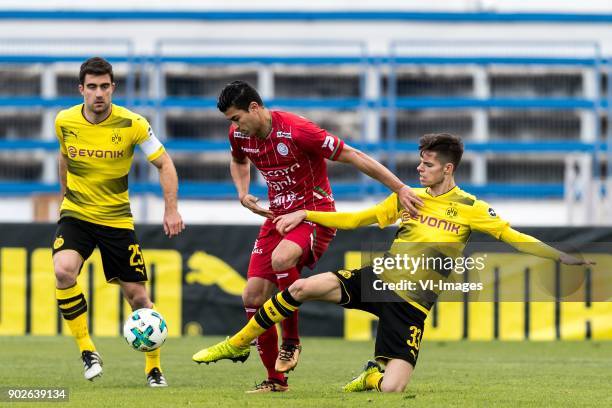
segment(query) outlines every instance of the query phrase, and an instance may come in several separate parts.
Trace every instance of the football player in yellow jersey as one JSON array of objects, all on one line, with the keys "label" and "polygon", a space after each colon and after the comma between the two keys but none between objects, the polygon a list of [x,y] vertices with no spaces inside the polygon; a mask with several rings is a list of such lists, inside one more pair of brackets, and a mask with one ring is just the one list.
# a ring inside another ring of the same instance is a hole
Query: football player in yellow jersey
[{"label": "football player in yellow jersey", "polygon": [[[128,194],[128,175],[136,146],[140,147],[152,164],[158,169],[165,203],[163,227],[167,237],[177,236],[185,227],[177,207],[178,178],[173,162],[151,129],[145,118],[122,107],[112,104],[112,95],[115,88],[112,66],[102,58],[94,57],[84,62],[80,67],[79,88],[85,102],[60,112],[56,118],[55,127],[60,146],[59,163],[59,174],[63,200],[53,248],[53,262],[56,280],[56,295],[60,311],[76,340],[84,366],[84,377],[90,381],[102,375],[102,361],[89,335],[86,298],[76,279],[83,264],[97,246],[100,250],[106,281],[120,285],[123,294],[133,309],[154,307],[145,288],[147,277],[145,263],[134,229]],[[159,349],[145,354],[145,371],[148,385],[152,387],[164,387],[168,385],[161,369]]]},{"label": "football player in yellow jersey", "polygon": [[[419,149],[421,161],[417,168],[420,182],[425,188],[413,189],[424,203],[417,215],[411,215],[400,206],[395,192],[380,203],[363,211],[331,213],[303,210],[277,217],[274,221],[279,232],[285,234],[305,219],[331,228],[350,229],[373,224],[385,227],[400,220],[400,226],[395,239],[384,259],[391,259],[407,251],[412,254],[415,246],[421,250],[429,248],[447,248],[450,253],[460,253],[473,230],[482,231],[510,244],[521,251],[575,265],[591,263],[559,251],[529,236],[512,229],[506,221],[502,220],[488,204],[461,190],[455,183],[454,174],[463,154],[463,145],[460,138],[447,134],[433,134],[421,137]],[[359,270],[328,272],[295,281],[291,286],[268,300],[240,332],[224,341],[197,353],[193,360],[207,363],[225,359],[245,361],[249,354],[249,342],[265,330],[293,313],[303,302],[313,300],[332,302],[344,307],[364,310],[379,317],[375,351],[375,361],[369,361],[363,372],[343,387],[346,392],[373,390],[385,392],[402,392],[408,384],[418,357],[425,319],[437,295],[430,297],[404,290],[386,292],[381,300],[375,300],[374,281],[385,280],[385,273],[374,272],[373,265]],[[394,282],[395,276],[387,276],[386,282]],[[379,363],[387,365],[384,372]]]}]

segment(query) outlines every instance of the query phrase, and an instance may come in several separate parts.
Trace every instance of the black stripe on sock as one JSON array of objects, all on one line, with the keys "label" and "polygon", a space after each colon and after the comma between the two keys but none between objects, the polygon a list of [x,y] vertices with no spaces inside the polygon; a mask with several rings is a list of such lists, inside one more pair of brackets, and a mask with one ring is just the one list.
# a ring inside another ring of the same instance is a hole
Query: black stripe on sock
[{"label": "black stripe on sock", "polygon": [[66,310],[62,310],[60,309],[65,320],[73,320],[82,314],[86,313],[88,309],[86,303],[79,303],[79,304],[72,308]]},{"label": "black stripe on sock", "polygon": [[286,308],[277,300],[276,295],[271,298],[273,304],[277,309],[282,316],[286,318],[287,317],[289,317],[292,313],[292,311]]},{"label": "black stripe on sock", "polygon": [[[78,295],[71,298],[65,299],[57,299],[59,309],[64,319],[69,320],[73,320],[77,317],[84,313],[88,311],[87,303],[83,294],[82,293]],[[78,300],[78,303],[70,307],[64,307],[62,306],[74,302]]]},{"label": "black stripe on sock", "polygon": [[70,298],[64,299],[57,299],[57,302],[59,306],[77,301],[78,300],[85,300],[84,296],[82,293],[80,294]]},{"label": "black stripe on sock", "polygon": [[262,328],[267,329],[273,326],[274,322],[268,317],[263,307],[260,307],[254,317],[256,321]]},{"label": "black stripe on sock", "polygon": [[77,304],[68,308],[64,308],[60,307],[60,311],[61,311],[63,315],[71,314],[83,308],[87,309],[87,303],[83,300]]},{"label": "black stripe on sock", "polygon": [[294,307],[297,308],[303,303],[299,302],[293,298],[288,289],[284,289],[281,293],[282,298],[289,304]]}]

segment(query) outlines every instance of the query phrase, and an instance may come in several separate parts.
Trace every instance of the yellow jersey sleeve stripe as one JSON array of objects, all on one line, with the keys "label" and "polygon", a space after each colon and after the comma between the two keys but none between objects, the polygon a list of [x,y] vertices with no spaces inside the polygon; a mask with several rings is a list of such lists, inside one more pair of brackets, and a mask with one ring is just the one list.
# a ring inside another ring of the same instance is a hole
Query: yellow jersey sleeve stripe
[{"label": "yellow jersey sleeve stripe", "polygon": [[429,312],[429,309],[428,309],[416,302],[410,301],[408,301],[409,304],[415,308],[419,310],[425,314],[425,316],[427,316]]}]

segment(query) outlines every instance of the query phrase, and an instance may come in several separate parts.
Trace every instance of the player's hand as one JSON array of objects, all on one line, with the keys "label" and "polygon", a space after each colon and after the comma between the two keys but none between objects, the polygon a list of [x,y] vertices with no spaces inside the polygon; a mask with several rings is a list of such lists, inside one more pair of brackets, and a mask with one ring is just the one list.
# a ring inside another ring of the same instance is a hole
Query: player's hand
[{"label": "player's hand", "polygon": [[276,230],[283,236],[292,230],[302,222],[303,222],[306,217],[306,211],[301,210],[291,213],[287,214],[276,217],[273,222],[276,226]]},{"label": "player's hand", "polygon": [[177,210],[166,210],[164,214],[163,222],[163,226],[165,234],[170,238],[178,235],[185,229],[185,225],[183,221],[181,216]]},{"label": "player's hand", "polygon": [[418,213],[418,208],[423,206],[423,202],[409,186],[405,185],[397,192],[399,200],[401,204],[412,216],[416,216]]},{"label": "player's hand", "polygon": [[240,203],[246,208],[253,212],[253,213],[257,214],[266,218],[273,219],[273,213],[269,210],[264,208],[257,204],[260,199],[250,194],[246,194],[245,196],[240,199]]},{"label": "player's hand", "polygon": [[562,253],[559,258],[560,262],[567,265],[594,265],[597,264],[593,261],[585,259],[582,259],[566,253]]}]

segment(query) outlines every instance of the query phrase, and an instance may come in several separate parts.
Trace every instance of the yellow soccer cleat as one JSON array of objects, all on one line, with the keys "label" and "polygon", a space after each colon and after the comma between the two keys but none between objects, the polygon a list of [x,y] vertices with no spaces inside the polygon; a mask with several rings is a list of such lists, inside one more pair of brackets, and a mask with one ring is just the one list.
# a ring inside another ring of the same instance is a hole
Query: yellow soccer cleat
[{"label": "yellow soccer cleat", "polygon": [[376,388],[376,387],[368,385],[368,378],[372,376],[382,377],[383,372],[384,372],[378,363],[374,361],[368,361],[365,366],[363,372],[348,383],[343,387],[343,392],[359,392],[371,390]]},{"label": "yellow soccer cleat", "polygon": [[207,348],[205,348],[194,354],[192,358],[194,362],[199,364],[204,363],[208,364],[212,362],[216,362],[220,360],[227,359],[231,360],[234,362],[240,361],[242,362],[246,361],[250,354],[250,349],[248,345],[244,348],[239,348],[231,345],[229,341],[229,336],[224,341]]}]

